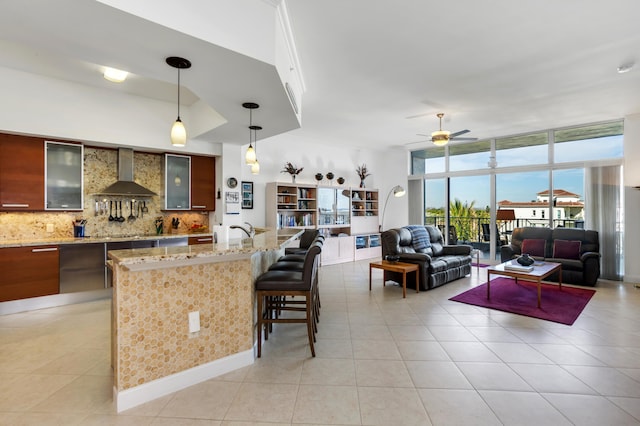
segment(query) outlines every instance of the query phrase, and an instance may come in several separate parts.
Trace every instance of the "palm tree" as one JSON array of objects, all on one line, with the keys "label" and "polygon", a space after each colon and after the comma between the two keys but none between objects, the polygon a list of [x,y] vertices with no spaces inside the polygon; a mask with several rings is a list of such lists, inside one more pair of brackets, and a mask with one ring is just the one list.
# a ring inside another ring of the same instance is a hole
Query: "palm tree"
[{"label": "palm tree", "polygon": [[456,227],[458,237],[464,241],[470,241],[473,234],[474,222],[474,218],[476,217],[474,205],[475,205],[475,200],[470,203],[464,202],[456,198],[450,202],[450,224]]}]

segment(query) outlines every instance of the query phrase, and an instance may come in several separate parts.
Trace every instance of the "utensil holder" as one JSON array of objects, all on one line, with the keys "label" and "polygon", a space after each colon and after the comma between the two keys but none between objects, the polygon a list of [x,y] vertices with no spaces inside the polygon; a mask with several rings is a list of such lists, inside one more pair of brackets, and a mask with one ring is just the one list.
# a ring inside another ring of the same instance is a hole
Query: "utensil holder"
[{"label": "utensil holder", "polygon": [[77,238],[83,238],[85,235],[85,225],[83,224],[79,225],[75,224],[73,226],[74,237]]}]

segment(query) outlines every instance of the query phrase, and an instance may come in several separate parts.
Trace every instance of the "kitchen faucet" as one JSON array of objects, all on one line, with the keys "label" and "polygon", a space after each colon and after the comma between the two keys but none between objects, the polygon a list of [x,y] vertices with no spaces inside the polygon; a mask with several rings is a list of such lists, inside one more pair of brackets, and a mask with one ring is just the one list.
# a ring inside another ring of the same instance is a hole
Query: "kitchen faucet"
[{"label": "kitchen faucet", "polygon": [[249,226],[248,231],[245,227],[238,225],[232,225],[231,224],[230,229],[240,229],[246,233],[249,238],[253,238],[255,235],[255,230],[253,226],[248,222],[244,222]]}]

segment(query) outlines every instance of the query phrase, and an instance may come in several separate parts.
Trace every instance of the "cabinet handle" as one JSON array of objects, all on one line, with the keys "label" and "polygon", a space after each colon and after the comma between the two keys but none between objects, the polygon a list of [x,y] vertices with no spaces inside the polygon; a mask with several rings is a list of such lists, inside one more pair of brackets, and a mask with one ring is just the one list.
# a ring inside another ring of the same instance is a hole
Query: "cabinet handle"
[{"label": "cabinet handle", "polygon": [[29,204],[25,204],[9,203],[4,204],[3,202],[2,207],[13,208],[29,208]]},{"label": "cabinet handle", "polygon": [[196,208],[200,209],[204,209],[208,206],[204,205],[194,205],[193,204],[192,209],[196,209]]},{"label": "cabinet handle", "polygon": [[31,249],[32,253],[45,252],[57,251],[58,249],[54,247],[50,248],[43,248]]},{"label": "cabinet handle", "polygon": [[208,237],[210,238],[198,238],[197,241],[200,242],[210,242],[212,241],[212,237]]}]

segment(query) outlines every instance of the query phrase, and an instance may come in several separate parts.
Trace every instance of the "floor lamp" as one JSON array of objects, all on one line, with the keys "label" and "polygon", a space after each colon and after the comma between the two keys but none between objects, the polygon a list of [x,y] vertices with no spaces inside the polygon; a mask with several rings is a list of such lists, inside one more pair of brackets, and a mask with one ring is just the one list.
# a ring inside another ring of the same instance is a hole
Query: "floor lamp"
[{"label": "floor lamp", "polygon": [[403,187],[399,186],[401,185],[397,185],[391,189],[386,198],[383,211],[382,220],[380,226],[380,231],[384,230],[383,229],[384,224],[384,220],[386,213],[387,209],[387,205],[390,199],[391,195],[398,198],[404,196],[406,192]]}]

